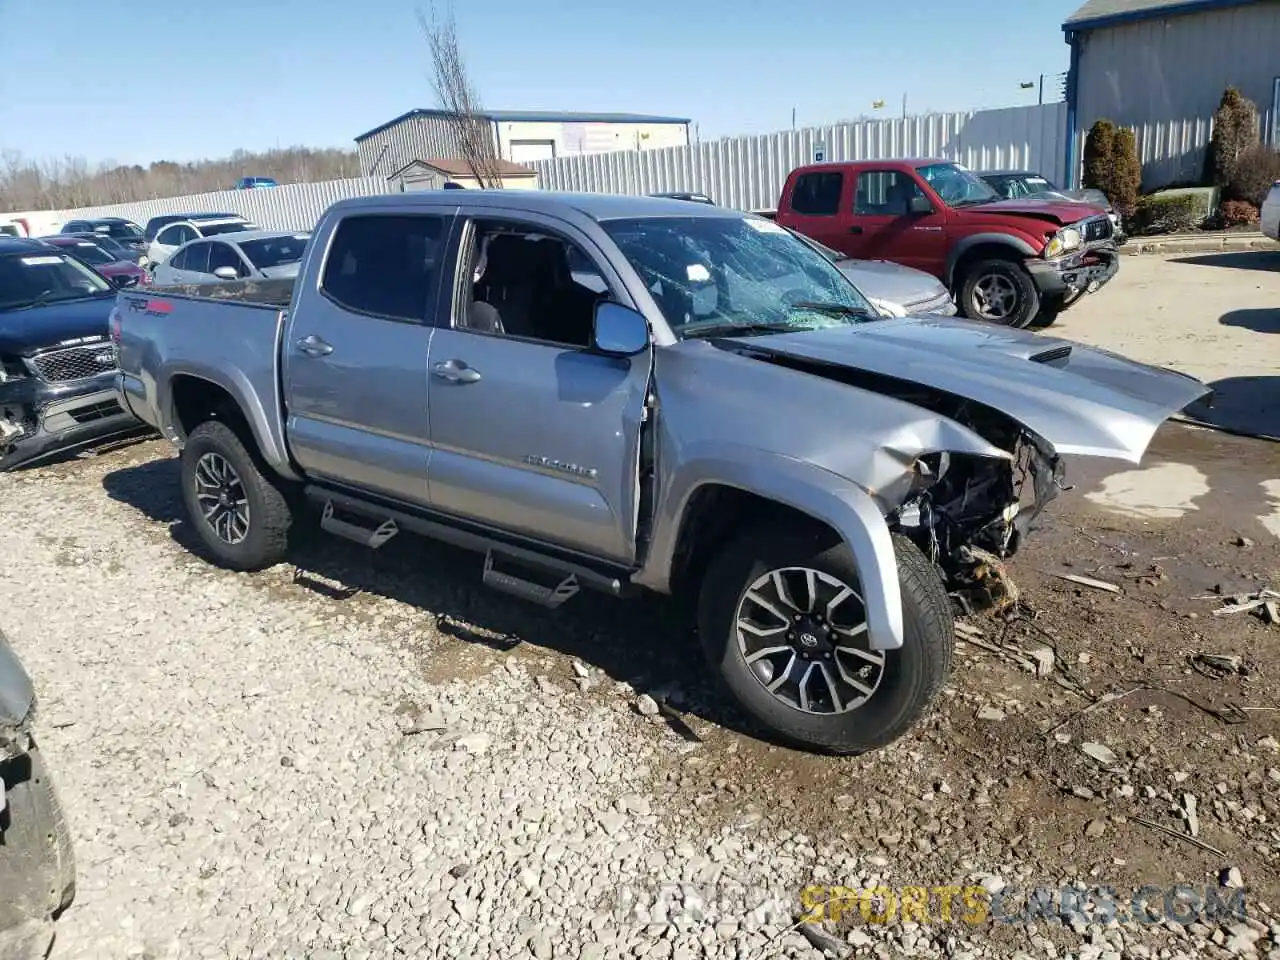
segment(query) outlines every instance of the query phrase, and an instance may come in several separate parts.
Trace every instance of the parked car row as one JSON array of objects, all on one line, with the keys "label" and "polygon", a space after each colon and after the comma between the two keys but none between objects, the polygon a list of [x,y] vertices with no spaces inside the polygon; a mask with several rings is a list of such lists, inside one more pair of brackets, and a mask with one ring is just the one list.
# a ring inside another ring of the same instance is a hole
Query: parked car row
[{"label": "parked car row", "polygon": [[[1052,191],[1049,182],[1026,172],[994,171],[979,177],[946,160],[813,164],[795,170],[786,180],[775,222],[838,269],[880,317],[961,315],[1015,327],[1050,324],[1060,311],[1111,280],[1118,268],[1115,224],[1100,207]],[[49,271],[58,281],[33,290],[33,273],[21,275],[9,292],[0,287],[0,313],[27,312],[62,302],[79,304],[59,315],[102,312],[81,302],[110,299],[112,286],[164,287],[287,281],[298,273],[309,243],[309,231],[264,231],[241,215],[224,211],[190,211],[153,216],[144,227],[121,217],[70,220],[59,235],[39,241],[47,260],[22,247],[12,262]],[[116,410],[105,408],[101,424],[42,417],[38,412],[56,398],[41,385],[56,387],[58,409],[96,408],[95,386],[102,354],[92,337],[81,344],[60,321],[46,325],[33,342],[24,335],[0,343],[1,384],[8,383],[9,406],[0,407],[0,469],[120,427]],[[25,376],[35,358],[51,350],[70,350],[81,366],[61,380]],[[667,194],[666,199],[715,208],[711,197],[692,192]],[[992,183],[1018,199],[1002,199]],[[98,284],[70,266],[81,265]],[[572,264],[572,276],[583,277],[578,264]]]}]

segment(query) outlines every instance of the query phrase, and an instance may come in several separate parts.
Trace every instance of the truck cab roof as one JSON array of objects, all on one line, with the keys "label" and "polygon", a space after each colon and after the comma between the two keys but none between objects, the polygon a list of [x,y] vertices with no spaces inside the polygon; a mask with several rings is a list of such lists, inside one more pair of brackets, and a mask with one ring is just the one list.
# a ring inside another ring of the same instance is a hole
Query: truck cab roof
[{"label": "truck cab roof", "polygon": [[[468,190],[462,200],[471,208],[479,206],[511,207],[554,215],[568,208],[599,222],[620,219],[674,217],[744,218],[750,215],[734,209],[662,197],[503,189],[499,190]],[[407,192],[402,194],[356,197],[339,201],[330,207],[330,216],[345,216],[362,210],[383,209],[391,202],[399,209],[418,207],[460,206],[458,192],[439,190]]]}]

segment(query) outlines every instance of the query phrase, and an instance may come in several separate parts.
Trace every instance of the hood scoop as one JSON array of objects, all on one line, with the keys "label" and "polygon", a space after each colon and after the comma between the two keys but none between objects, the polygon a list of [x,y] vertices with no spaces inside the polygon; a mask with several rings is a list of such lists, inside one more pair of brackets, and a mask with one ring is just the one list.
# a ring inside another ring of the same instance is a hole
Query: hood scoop
[{"label": "hood scoop", "polygon": [[1072,349],[1071,345],[1060,345],[1032,354],[1028,359],[1033,362],[1063,366],[1070,356]]}]

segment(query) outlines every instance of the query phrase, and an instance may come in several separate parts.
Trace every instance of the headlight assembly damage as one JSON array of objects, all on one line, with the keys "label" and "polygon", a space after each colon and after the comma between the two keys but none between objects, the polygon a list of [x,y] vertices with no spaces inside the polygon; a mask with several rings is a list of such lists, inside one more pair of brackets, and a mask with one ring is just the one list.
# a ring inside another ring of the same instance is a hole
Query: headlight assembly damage
[{"label": "headlight assembly damage", "polygon": [[964,454],[930,453],[914,463],[915,476],[909,497],[887,518],[891,526],[913,540],[940,570],[952,594],[966,611],[989,607],[1002,609],[1017,603],[1018,591],[1004,569],[1003,561],[1016,553],[1031,523],[1063,487],[1061,461],[1046,444],[1025,431],[1018,431],[1012,447],[1013,461]]}]

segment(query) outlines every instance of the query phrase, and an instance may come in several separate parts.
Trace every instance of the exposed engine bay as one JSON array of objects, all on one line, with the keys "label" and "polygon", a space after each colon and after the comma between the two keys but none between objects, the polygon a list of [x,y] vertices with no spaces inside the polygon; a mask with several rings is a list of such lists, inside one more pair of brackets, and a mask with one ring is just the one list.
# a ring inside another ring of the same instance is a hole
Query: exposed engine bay
[{"label": "exposed engine bay", "polygon": [[898,399],[959,423],[1000,449],[1011,453],[1012,460],[945,452],[930,453],[916,460],[910,494],[885,517],[891,528],[915,542],[939,570],[954,598],[966,611],[993,607],[1004,608],[1018,603],[1017,589],[1003,567],[1003,561],[1014,555],[1039,512],[1064,488],[1062,462],[1051,446],[1009,416],[990,407],[937,389],[879,374],[774,356],[768,360]]},{"label": "exposed engine bay", "polygon": [[1018,592],[1002,563],[1016,553],[1032,522],[1063,487],[1062,462],[1048,445],[1004,414],[968,400],[880,376],[875,388],[956,421],[1013,456],[1013,462],[978,456],[937,453],[921,458],[915,466],[919,476],[911,496],[887,518],[890,526],[912,539],[941,571],[949,590],[965,610],[1016,605]]}]

